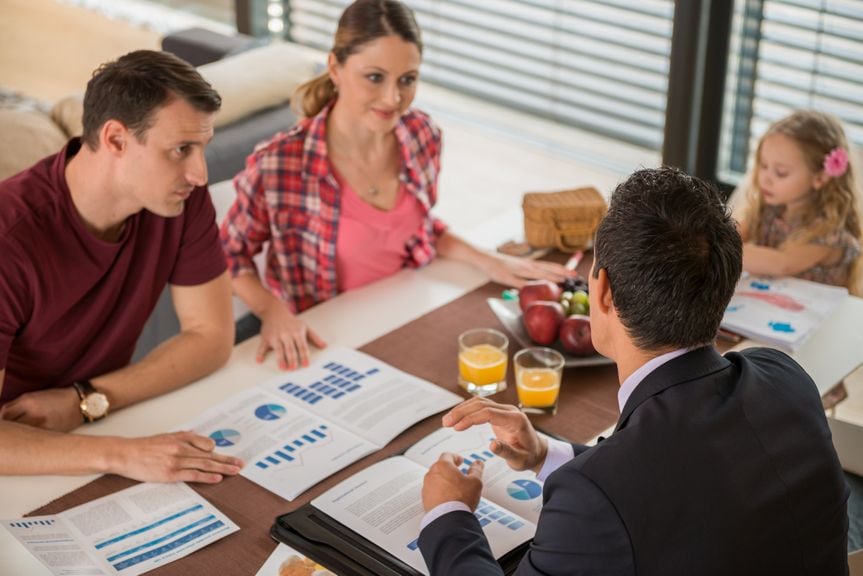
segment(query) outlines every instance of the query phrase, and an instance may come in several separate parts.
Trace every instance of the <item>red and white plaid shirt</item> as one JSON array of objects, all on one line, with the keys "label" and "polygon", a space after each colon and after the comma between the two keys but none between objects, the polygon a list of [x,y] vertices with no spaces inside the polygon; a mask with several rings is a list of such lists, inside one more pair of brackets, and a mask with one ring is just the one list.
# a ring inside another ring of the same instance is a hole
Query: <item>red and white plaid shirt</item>
[{"label": "red and white plaid shirt", "polygon": [[[336,244],[340,212],[340,189],[329,161],[326,142],[326,123],[331,104],[315,117],[301,120],[291,131],[278,133],[270,140],[259,144],[247,159],[245,169],[234,178],[237,196],[221,227],[220,236],[232,277],[258,273],[252,259],[268,241],[265,280],[270,290],[297,313],[337,295],[336,266]],[[436,200],[441,151],[441,132],[425,113],[411,108],[394,128],[401,156],[400,181],[407,191],[416,197],[426,214],[422,225],[406,247],[405,266],[418,267],[428,263],[435,257],[435,241],[447,229],[444,224],[429,213]]]}]

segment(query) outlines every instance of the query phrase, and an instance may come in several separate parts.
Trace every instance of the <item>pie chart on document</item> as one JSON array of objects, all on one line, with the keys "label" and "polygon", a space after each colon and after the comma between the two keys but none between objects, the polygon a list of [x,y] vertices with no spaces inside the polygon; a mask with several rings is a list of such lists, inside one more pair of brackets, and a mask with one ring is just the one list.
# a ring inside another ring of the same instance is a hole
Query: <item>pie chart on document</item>
[{"label": "pie chart on document", "polygon": [[255,411],[255,416],[260,419],[265,421],[278,420],[286,414],[286,409],[282,406],[278,404],[265,404],[258,407]]},{"label": "pie chart on document", "polygon": [[237,430],[231,429],[221,429],[210,434],[210,438],[214,440],[217,447],[227,447],[235,445],[240,441],[241,435]]},{"label": "pie chart on document", "polygon": [[542,493],[542,488],[540,484],[534,481],[526,479],[518,479],[510,483],[507,487],[507,493],[513,498],[517,500],[530,500],[539,497]]}]

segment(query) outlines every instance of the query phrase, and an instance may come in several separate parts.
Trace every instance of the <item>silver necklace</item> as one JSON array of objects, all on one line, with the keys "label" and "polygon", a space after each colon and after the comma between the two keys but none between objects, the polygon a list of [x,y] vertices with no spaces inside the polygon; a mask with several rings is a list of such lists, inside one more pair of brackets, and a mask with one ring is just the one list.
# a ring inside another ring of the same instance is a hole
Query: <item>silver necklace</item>
[{"label": "silver necklace", "polygon": [[369,176],[369,174],[361,163],[355,160],[352,156],[346,155],[346,157],[350,163],[360,174],[369,185],[366,192],[367,197],[375,198],[379,195],[381,191],[378,185]]},{"label": "silver necklace", "polygon": [[366,192],[366,197],[375,198],[381,193],[381,189],[379,187],[369,175],[364,166],[354,158],[351,154],[348,154],[343,150],[338,151],[343,155],[343,158],[347,159],[366,181],[370,183],[370,184]]}]

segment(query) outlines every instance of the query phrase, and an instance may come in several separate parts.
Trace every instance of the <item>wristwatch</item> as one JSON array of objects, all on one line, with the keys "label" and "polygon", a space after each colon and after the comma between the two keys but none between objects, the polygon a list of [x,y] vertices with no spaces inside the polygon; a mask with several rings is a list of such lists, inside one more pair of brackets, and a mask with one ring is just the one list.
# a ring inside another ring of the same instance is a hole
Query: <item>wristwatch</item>
[{"label": "wristwatch", "polygon": [[110,405],[108,398],[105,394],[97,391],[89,380],[80,380],[72,384],[76,391],[79,397],[79,408],[85,423],[89,423],[104,418],[108,413]]}]

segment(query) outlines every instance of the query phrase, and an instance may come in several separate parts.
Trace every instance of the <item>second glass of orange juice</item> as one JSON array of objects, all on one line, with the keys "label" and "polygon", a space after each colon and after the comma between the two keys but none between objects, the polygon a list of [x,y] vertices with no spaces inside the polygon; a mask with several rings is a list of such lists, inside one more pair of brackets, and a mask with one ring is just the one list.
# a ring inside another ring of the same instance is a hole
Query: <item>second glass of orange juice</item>
[{"label": "second glass of orange juice", "polygon": [[520,410],[524,412],[546,414],[556,414],[563,368],[565,361],[564,357],[558,352],[549,348],[533,347],[520,350],[514,357],[515,378]]},{"label": "second glass of orange juice", "polygon": [[480,396],[487,396],[501,391],[506,388],[506,374],[508,359],[508,340],[506,336],[497,330],[485,328],[467,330],[459,336],[459,353],[458,357],[459,375],[459,384],[469,393]]}]

